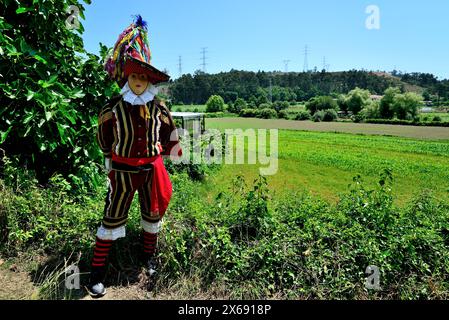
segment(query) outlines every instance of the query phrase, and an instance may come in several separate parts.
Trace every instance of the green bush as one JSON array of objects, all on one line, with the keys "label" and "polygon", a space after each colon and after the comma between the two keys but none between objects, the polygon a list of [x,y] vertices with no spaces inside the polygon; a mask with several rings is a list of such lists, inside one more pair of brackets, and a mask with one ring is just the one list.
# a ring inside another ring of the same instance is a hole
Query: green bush
[{"label": "green bush", "polygon": [[[161,285],[165,286],[178,279],[200,278],[202,291],[219,284],[225,284],[231,298],[260,299],[273,296],[280,296],[298,299],[306,297],[316,299],[411,299],[446,298],[449,287],[447,280],[449,225],[449,203],[436,200],[429,191],[418,194],[404,208],[393,205],[393,174],[386,168],[380,175],[376,188],[367,188],[361,176],[355,176],[347,191],[341,195],[335,206],[304,193],[292,193],[275,200],[271,199],[266,179],[260,176],[249,186],[241,176],[236,177],[230,187],[211,199],[202,199],[197,191],[198,185],[182,173],[172,174],[171,178],[175,192],[166,216],[160,239]],[[61,256],[81,252],[85,262],[90,260],[95,231],[101,218],[103,191],[94,198],[86,198],[82,206],[74,202],[66,195],[70,185],[61,176],[55,176],[49,188],[40,188],[22,172],[17,178],[28,180],[13,184],[27,189],[13,189],[7,180],[0,180],[0,213],[7,214],[7,240],[2,243],[3,256],[22,250],[41,248],[49,253]],[[138,208],[133,205],[128,225],[129,235],[120,243],[116,253],[122,248],[136,252],[139,248],[134,245],[140,232]],[[370,265],[378,266],[381,273],[381,291],[367,290],[365,286],[366,277],[365,270]]]},{"label": "green bush", "polygon": [[259,104],[258,108],[259,110],[266,109],[270,109],[272,108],[272,104],[268,103],[261,103],[263,104]]},{"label": "green bush", "polygon": [[280,119],[290,119],[290,115],[288,111],[286,110],[280,110],[278,113],[277,117]]},{"label": "green bush", "polygon": [[324,112],[323,116],[322,121],[329,122],[335,121],[338,117],[337,112],[333,109],[327,109],[329,110],[324,110]]},{"label": "green bush", "polygon": [[366,113],[364,112],[359,112],[358,114],[351,116],[351,117],[353,121],[353,122],[357,123],[364,122],[366,119]]},{"label": "green bush", "polygon": [[239,114],[240,117],[257,117],[260,111],[261,110],[255,109],[242,109]]},{"label": "green bush", "polygon": [[310,120],[311,118],[310,112],[308,111],[307,111],[302,110],[298,112],[295,117],[295,120],[299,120],[301,121],[306,120]]},{"label": "green bush", "polygon": [[319,122],[323,121],[323,120],[325,113],[323,110],[320,110],[316,111],[312,117],[312,120],[315,122]]},{"label": "green bush", "polygon": [[337,103],[332,97],[328,96],[319,96],[317,97],[311,98],[306,104],[306,109],[310,111],[311,114],[315,114],[318,110],[322,110],[333,109],[338,110],[338,105]]},{"label": "green bush", "polygon": [[282,110],[285,110],[289,108],[290,104],[288,101],[277,101],[273,103],[272,107],[278,112]]},{"label": "green bush", "polygon": [[265,119],[272,119],[277,118],[277,113],[274,109],[268,108],[264,108],[259,111],[257,117]]},{"label": "green bush", "polygon": [[441,122],[442,120],[443,119],[439,116],[434,116],[432,120],[434,122]]},{"label": "green bush", "polygon": [[[14,1],[6,1],[2,6],[3,13],[0,17],[1,34],[0,39],[0,74],[4,76],[0,84],[0,103],[2,107],[0,121],[0,144],[9,157],[17,156],[21,165],[36,171],[39,182],[45,184],[56,171],[67,178],[71,174],[78,176],[85,175],[84,168],[92,168],[103,159],[95,141],[96,119],[101,107],[112,96],[118,93],[118,86],[109,81],[102,65],[107,51],[106,46],[100,45],[101,58],[85,51],[81,36],[84,30],[82,24],[76,32],[65,27],[67,17],[66,10],[69,5],[76,5],[83,16],[84,6],[78,1],[37,0],[24,2]],[[89,181],[88,175],[82,178]]]},{"label": "green bush", "polygon": [[238,113],[243,109],[249,108],[245,100],[241,98],[237,98],[235,101],[234,106],[234,111],[232,112]]},{"label": "green bush", "polygon": [[208,100],[206,103],[206,112],[210,113],[215,112],[223,112],[225,108],[225,105],[224,101],[222,97],[218,95],[212,95]]}]

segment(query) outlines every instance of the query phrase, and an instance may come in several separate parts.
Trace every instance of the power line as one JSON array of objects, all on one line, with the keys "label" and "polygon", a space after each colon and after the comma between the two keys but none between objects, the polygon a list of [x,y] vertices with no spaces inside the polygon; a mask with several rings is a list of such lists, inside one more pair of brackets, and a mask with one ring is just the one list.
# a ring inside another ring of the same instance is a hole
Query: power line
[{"label": "power line", "polygon": [[204,73],[206,73],[206,64],[207,66],[206,59],[206,51],[207,47],[203,47],[202,50],[202,61],[203,61],[201,65]]},{"label": "power line", "polygon": [[179,77],[183,76],[182,75],[182,58],[183,57],[179,56],[178,65]]},{"label": "power line", "polygon": [[308,72],[309,67],[308,66],[308,55],[310,52],[310,51],[307,45],[306,45],[304,49],[304,53],[303,51],[304,57],[304,61],[303,72]]},{"label": "power line", "polygon": [[291,60],[283,60],[284,65],[285,69],[285,73],[288,73],[288,65],[290,61]]},{"label": "power line", "polygon": [[326,63],[326,58],[324,55],[323,60],[323,70],[325,71],[329,71],[330,66],[331,65]]}]

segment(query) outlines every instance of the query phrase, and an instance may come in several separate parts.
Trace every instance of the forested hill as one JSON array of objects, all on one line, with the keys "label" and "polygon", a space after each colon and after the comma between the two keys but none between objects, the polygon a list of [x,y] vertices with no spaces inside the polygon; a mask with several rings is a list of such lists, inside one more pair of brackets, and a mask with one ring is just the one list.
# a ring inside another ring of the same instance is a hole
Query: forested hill
[{"label": "forested hill", "polygon": [[344,94],[357,87],[367,89],[373,94],[381,94],[390,86],[398,87],[405,91],[415,91],[420,93],[437,94],[439,90],[441,96],[448,95],[449,89],[449,80],[440,81],[431,74],[415,73],[408,74],[392,73],[394,74],[353,70],[341,72],[312,72],[302,73],[266,72],[262,71],[256,72],[233,70],[215,74],[208,74],[198,71],[193,74],[185,74],[170,85],[170,92],[174,103],[197,104],[204,104],[211,95],[218,94],[222,96],[226,102],[233,101],[238,97],[248,100],[253,96],[266,95],[271,83],[273,97],[282,100],[289,100],[304,101],[318,95]]}]

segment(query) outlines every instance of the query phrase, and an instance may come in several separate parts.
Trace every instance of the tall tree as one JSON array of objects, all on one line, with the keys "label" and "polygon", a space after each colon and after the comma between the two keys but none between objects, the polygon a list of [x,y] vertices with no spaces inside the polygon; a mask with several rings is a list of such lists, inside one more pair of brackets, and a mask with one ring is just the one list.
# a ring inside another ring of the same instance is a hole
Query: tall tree
[{"label": "tall tree", "polygon": [[[100,154],[94,140],[95,134],[95,119],[100,108],[117,88],[106,79],[106,74],[103,70],[100,57],[85,52],[81,35],[84,30],[81,22],[77,24],[78,18],[84,18],[84,6],[75,0],[3,0],[0,9],[0,93],[0,136],[0,146],[6,150],[7,156],[16,156],[23,165],[35,170],[40,181],[44,182],[56,171],[67,174],[83,172],[95,160],[100,160]],[[102,51],[105,55],[107,50],[103,47]],[[88,5],[91,0],[84,0]]]}]

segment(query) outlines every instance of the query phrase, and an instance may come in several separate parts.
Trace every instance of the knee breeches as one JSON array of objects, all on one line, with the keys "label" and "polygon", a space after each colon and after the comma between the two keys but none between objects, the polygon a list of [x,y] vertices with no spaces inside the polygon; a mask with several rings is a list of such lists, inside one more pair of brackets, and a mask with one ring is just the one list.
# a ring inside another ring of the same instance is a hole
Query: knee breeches
[{"label": "knee breeches", "polygon": [[153,170],[141,171],[136,173],[123,171],[111,170],[108,175],[108,190],[105,202],[104,215],[102,225],[98,231],[97,236],[103,239],[113,239],[125,236],[125,227],[128,217],[129,210],[136,191],[138,192],[141,215],[141,223],[144,230],[153,233],[157,233],[160,228],[160,221],[162,217],[159,212],[151,212],[151,194]]}]

